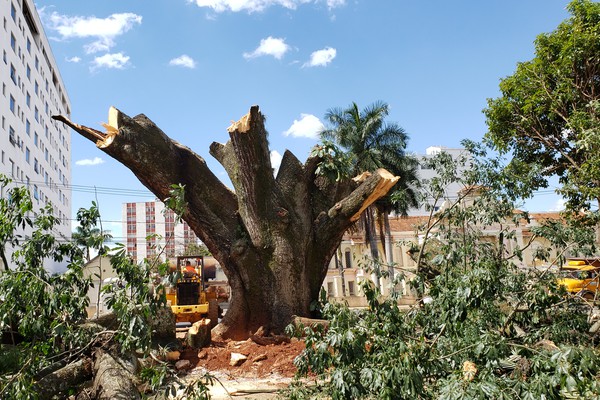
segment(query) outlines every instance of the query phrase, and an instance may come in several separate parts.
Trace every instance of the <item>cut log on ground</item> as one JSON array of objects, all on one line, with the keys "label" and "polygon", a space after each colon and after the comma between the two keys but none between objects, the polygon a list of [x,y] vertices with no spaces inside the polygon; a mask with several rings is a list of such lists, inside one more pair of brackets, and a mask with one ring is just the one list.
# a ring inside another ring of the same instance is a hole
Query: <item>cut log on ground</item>
[{"label": "cut log on ground", "polygon": [[94,363],[94,373],[93,390],[95,394],[95,399],[100,400],[132,400],[141,399],[141,395],[132,380],[133,376],[127,368],[126,364],[115,358],[109,353],[102,350],[98,350],[95,355],[96,359]]},{"label": "cut log on ground", "polygon": [[92,378],[92,361],[86,358],[67,365],[43,377],[36,383],[37,393],[39,393],[41,399],[50,399],[63,393],[72,388],[76,388]]},{"label": "cut log on ground", "polygon": [[314,330],[316,327],[320,326],[324,329],[327,330],[329,326],[329,320],[307,318],[305,317],[294,316],[292,323],[296,328],[303,328],[308,327]]},{"label": "cut log on ground", "polygon": [[186,338],[186,342],[190,347],[198,349],[208,346],[211,342],[211,327],[212,323],[210,319],[205,318],[193,324],[188,331]]}]

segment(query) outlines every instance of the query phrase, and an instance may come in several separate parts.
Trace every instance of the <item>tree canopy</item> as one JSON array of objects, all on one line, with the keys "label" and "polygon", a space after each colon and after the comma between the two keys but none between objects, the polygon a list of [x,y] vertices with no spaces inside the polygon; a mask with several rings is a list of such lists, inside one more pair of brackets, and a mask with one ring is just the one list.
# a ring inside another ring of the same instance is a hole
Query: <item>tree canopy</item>
[{"label": "tree canopy", "polygon": [[566,198],[573,209],[588,208],[591,201],[600,201],[600,69],[600,4],[589,0],[574,0],[567,6],[572,16],[560,24],[553,32],[539,35],[535,42],[535,56],[532,60],[519,63],[514,74],[500,81],[501,97],[488,100],[488,107],[484,110],[489,128],[486,138],[497,150],[514,154],[513,166],[521,168],[523,164],[538,166],[542,178],[538,183],[538,187],[547,187],[547,177],[558,176],[562,185],[561,194]]}]

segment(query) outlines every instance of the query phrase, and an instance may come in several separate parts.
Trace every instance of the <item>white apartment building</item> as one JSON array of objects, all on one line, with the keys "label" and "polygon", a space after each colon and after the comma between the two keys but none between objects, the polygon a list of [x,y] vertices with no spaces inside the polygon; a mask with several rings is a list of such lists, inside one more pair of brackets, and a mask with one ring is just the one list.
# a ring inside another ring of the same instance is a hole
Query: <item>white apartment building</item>
[{"label": "white apartment building", "polygon": [[0,44],[2,55],[0,63],[1,90],[0,103],[0,173],[7,175],[16,183],[27,185],[31,192],[35,207],[39,208],[49,203],[53,204],[55,215],[63,221],[56,229],[58,235],[70,237],[71,193],[67,188],[71,180],[71,142],[70,131],[64,124],[51,119],[52,115],[59,114],[70,116],[70,102],[33,0],[0,0]]},{"label": "white apartment building", "polygon": [[172,210],[166,209],[163,203],[158,200],[147,202],[124,203],[122,207],[122,227],[126,240],[127,251],[136,263],[146,258],[151,258],[164,249],[163,259],[183,254],[187,247],[192,244],[201,245],[202,243],[188,225],[184,222],[178,223]]}]

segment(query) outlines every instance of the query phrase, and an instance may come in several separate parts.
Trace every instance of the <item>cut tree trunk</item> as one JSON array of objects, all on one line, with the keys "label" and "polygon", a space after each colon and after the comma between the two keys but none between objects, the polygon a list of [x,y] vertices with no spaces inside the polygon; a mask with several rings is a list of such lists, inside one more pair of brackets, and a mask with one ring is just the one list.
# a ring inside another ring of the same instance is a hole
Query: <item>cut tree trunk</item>
[{"label": "cut tree trunk", "polygon": [[202,319],[202,320],[195,322],[190,328],[187,333],[186,338],[187,345],[192,348],[199,349],[210,345],[211,341],[211,332],[210,327],[212,323],[210,319]]},{"label": "cut tree trunk", "polygon": [[233,185],[234,191],[226,187],[208,168],[204,160],[188,148],[172,140],[143,114],[132,118],[114,108],[110,109],[105,133],[72,122],[61,116],[53,116],[93,142],[103,151],[129,168],[147,188],[163,201],[170,196],[171,184],[185,185],[185,197],[188,207],[182,217],[205,244],[223,268],[232,290],[230,307],[219,325],[213,329],[213,337],[244,339],[261,328],[265,334],[282,332],[294,315],[309,316],[311,301],[316,300],[327,271],[327,266],[347,228],[360,217],[363,210],[390,190],[398,179],[385,170],[379,170],[358,179],[333,182],[316,174],[320,159],[312,156],[304,165],[289,151],[285,152],[278,174],[274,178],[263,117],[257,106],[252,106],[249,113],[228,128],[230,140],[225,144],[213,142],[209,151],[225,168]]},{"label": "cut tree trunk", "polygon": [[68,389],[75,388],[84,383],[92,378],[92,363],[90,359],[86,358],[67,365],[53,372],[46,375],[36,383],[36,387],[41,399],[51,399],[58,395],[67,391]]},{"label": "cut tree trunk", "polygon": [[115,358],[109,353],[99,349],[96,353],[96,359],[94,363],[94,375],[93,388],[96,400],[130,400],[141,399],[141,395],[132,380],[134,375],[126,368],[126,364],[120,360]]}]

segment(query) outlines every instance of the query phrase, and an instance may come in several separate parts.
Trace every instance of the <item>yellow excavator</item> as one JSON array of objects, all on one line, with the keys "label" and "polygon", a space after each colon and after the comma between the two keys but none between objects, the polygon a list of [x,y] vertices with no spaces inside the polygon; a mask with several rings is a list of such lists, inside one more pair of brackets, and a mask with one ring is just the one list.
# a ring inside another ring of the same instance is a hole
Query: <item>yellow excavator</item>
[{"label": "yellow excavator", "polygon": [[166,298],[176,318],[176,323],[188,323],[192,324],[204,318],[210,319],[210,329],[218,324],[219,308],[217,294],[217,290],[207,286],[207,280],[215,278],[215,268],[205,268],[204,260],[204,256],[177,256],[175,266],[171,265],[171,270],[175,273],[176,281],[175,286],[167,289],[166,294]]}]

